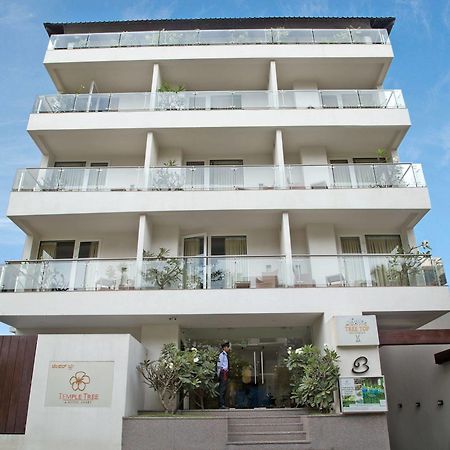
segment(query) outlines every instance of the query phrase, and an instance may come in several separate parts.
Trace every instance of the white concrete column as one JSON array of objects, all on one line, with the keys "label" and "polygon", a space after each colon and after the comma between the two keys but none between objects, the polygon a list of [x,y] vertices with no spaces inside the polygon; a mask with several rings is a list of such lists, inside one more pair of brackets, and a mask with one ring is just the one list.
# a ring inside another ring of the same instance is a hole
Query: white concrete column
[{"label": "white concrete column", "polygon": [[280,254],[285,255],[286,267],[285,265],[286,286],[292,286],[294,278],[293,273],[292,254],[292,250],[290,229],[289,216],[288,212],[282,212],[282,217],[280,235]]},{"label": "white concrete column", "polygon": [[[146,325],[142,326],[141,333],[141,343],[147,348],[147,354],[146,358],[152,361],[158,359],[164,344],[173,343],[179,346],[180,340],[180,330],[175,317],[171,320],[167,319],[160,319],[168,322],[164,324]],[[144,406],[144,410],[162,410],[157,393],[150,389],[147,389],[145,393]]]},{"label": "white concrete column", "polygon": [[145,151],[143,180],[144,190],[150,189],[151,184],[151,167],[157,166],[159,155],[159,150],[155,134],[152,130],[147,133],[146,146]]},{"label": "white concrete column", "polygon": [[311,81],[299,80],[293,82],[293,89],[296,91],[295,96],[295,104],[297,108],[310,109],[321,108],[322,106],[321,98],[318,89],[318,83]]},{"label": "white concrete column", "polygon": [[156,99],[157,93],[161,86],[161,82],[160,69],[159,64],[153,64],[153,69],[151,87],[150,109],[154,111],[156,104]]},{"label": "white concrete column", "polygon": [[327,151],[325,147],[315,146],[317,147],[300,147],[300,160],[303,167],[301,168],[302,180],[301,180],[306,188],[317,188],[315,189],[325,188],[330,185],[332,180],[330,170],[328,163]]},{"label": "white concrete column", "polygon": [[142,271],[144,270],[143,263],[143,257],[144,251],[150,252],[151,248],[152,228],[151,220],[146,214],[142,214],[139,219],[138,240],[137,246],[136,265],[136,286],[137,288],[141,287],[142,281]]},{"label": "white concrete column", "polygon": [[32,259],[33,239],[34,241],[33,235],[27,234],[26,234],[22,255],[22,260],[25,260]]},{"label": "white concrete column", "polygon": [[281,130],[276,130],[274,147],[273,154],[273,158],[275,169],[275,185],[279,188],[286,189],[287,185],[286,172],[284,158],[284,152],[282,132]]},{"label": "white concrete column", "polygon": [[338,258],[334,255],[337,255],[337,251],[336,236],[333,224],[306,224],[306,235],[308,250],[308,254],[313,255],[311,258],[311,273],[313,281],[317,286],[336,285],[342,285],[344,274],[341,273]]},{"label": "white concrete column", "polygon": [[391,154],[391,160],[393,164],[401,163],[400,162],[400,158],[398,153],[398,149],[391,149],[390,156]]},{"label": "white concrete column", "polygon": [[413,247],[414,247],[418,244],[417,243],[414,230],[413,228],[403,228],[401,232],[401,236],[402,244],[404,251],[407,251]]},{"label": "white concrete column", "polygon": [[270,103],[273,108],[278,108],[279,106],[278,95],[278,86],[277,75],[276,62],[274,61],[270,61],[269,72],[268,90],[271,96]]}]

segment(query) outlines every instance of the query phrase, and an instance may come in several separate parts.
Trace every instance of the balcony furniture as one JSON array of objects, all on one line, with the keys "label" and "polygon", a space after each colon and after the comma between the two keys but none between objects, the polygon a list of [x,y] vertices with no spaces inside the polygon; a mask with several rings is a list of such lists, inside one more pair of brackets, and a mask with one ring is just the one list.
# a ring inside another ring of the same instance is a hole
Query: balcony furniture
[{"label": "balcony furniture", "polygon": [[250,288],[250,281],[236,281],[234,284],[234,288]]},{"label": "balcony furniture", "polygon": [[263,273],[260,277],[256,277],[256,288],[276,288],[279,286],[278,281],[278,275],[275,273],[265,272],[267,273]]},{"label": "balcony furniture", "polygon": [[326,283],[327,287],[341,287],[346,286],[346,282],[345,279],[342,274],[334,274],[336,275],[327,276],[326,279]]},{"label": "balcony furniture", "polygon": [[95,286],[95,290],[101,290],[99,291],[106,290],[115,290],[116,288],[116,281],[112,279],[102,278],[101,278],[96,281]]}]

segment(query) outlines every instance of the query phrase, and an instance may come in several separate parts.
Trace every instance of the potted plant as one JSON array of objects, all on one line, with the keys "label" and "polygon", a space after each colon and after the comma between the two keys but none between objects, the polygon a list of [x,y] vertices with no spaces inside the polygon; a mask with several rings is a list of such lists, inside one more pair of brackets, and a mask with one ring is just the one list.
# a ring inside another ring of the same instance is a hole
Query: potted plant
[{"label": "potted plant", "polygon": [[144,261],[147,260],[148,264],[144,264],[144,269],[142,272],[142,278],[152,287],[157,289],[176,288],[180,287],[183,270],[182,261],[178,258],[169,258],[169,250],[165,248],[160,248],[157,254],[145,251],[144,252]]}]

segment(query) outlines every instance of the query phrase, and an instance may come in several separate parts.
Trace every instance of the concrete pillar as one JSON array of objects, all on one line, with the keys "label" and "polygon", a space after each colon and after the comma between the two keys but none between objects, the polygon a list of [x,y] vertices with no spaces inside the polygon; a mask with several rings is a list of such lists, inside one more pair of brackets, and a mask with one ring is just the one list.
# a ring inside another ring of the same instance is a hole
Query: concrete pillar
[{"label": "concrete pillar", "polygon": [[284,154],[283,139],[281,130],[276,130],[274,147],[273,154],[273,158],[275,169],[275,183],[277,187],[284,189],[287,187],[287,182],[285,169]]},{"label": "concrete pillar", "polygon": [[304,186],[308,188],[316,189],[325,188],[330,185],[332,180],[330,170],[328,166],[327,148],[318,146],[316,147],[300,147],[300,159],[301,163],[304,167],[300,169],[302,173]]},{"label": "concrete pillar", "polygon": [[161,80],[159,64],[153,64],[153,69],[151,85],[150,107],[150,110],[154,110],[156,105],[156,101],[157,93],[161,86]]},{"label": "concrete pillar", "polygon": [[32,255],[33,245],[33,239],[34,241],[33,235],[27,234],[26,234],[22,255],[22,260],[24,260],[33,259]]},{"label": "concrete pillar", "polygon": [[[146,359],[153,361],[158,359],[164,344],[173,343],[179,346],[180,340],[180,331],[179,326],[176,322],[175,317],[171,320],[167,319],[161,319],[167,321],[167,324],[143,325],[141,331],[141,342],[145,347],[147,351]],[[157,393],[150,389],[145,390],[144,407],[145,410],[154,410],[158,411],[162,410]]]},{"label": "concrete pillar", "polygon": [[404,251],[407,251],[413,247],[414,247],[418,244],[417,243],[414,230],[413,228],[403,228],[401,232],[401,236],[402,244]]},{"label": "concrete pillar", "polygon": [[149,189],[152,181],[151,176],[152,172],[151,167],[157,166],[159,155],[159,150],[155,134],[152,130],[147,133],[146,143],[144,163],[143,181],[144,189]]},{"label": "concrete pillar", "polygon": [[391,154],[391,158],[392,163],[396,164],[400,162],[399,154],[398,153],[398,149],[391,149],[390,156]]},{"label": "concrete pillar", "polygon": [[279,107],[278,94],[278,84],[277,77],[276,62],[274,61],[270,61],[269,72],[268,90],[271,96],[271,105],[274,109]]},{"label": "concrete pillar", "polygon": [[337,256],[337,249],[336,236],[333,224],[306,224],[306,237],[309,255],[313,255],[310,259],[312,282],[318,286],[334,285],[339,286],[343,285],[345,281],[339,267],[339,262]]},{"label": "concrete pillar", "polygon": [[322,104],[319,92],[317,83],[312,81],[297,80],[293,84],[293,89],[296,91],[294,95],[295,100],[295,104],[297,108],[310,109],[321,108]]},{"label": "concrete pillar", "polygon": [[142,283],[142,271],[144,270],[143,263],[143,258],[144,252],[150,252],[151,248],[152,226],[150,217],[144,214],[139,217],[138,241],[137,245],[136,266],[137,275],[136,280],[136,287],[140,287]]},{"label": "concrete pillar", "polygon": [[286,279],[286,286],[293,286],[293,279],[292,250],[290,229],[289,216],[288,212],[282,212],[282,219],[280,237],[280,253],[285,256],[286,265],[285,269]]}]

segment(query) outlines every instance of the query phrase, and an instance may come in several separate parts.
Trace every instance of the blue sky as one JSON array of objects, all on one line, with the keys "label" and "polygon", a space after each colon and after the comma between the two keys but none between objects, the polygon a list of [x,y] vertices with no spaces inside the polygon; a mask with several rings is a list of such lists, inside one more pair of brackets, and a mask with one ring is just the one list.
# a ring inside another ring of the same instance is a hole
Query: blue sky
[{"label": "blue sky", "polygon": [[[16,168],[33,167],[39,163],[40,153],[26,133],[26,122],[36,95],[56,92],[42,64],[48,38],[41,23],[48,22],[94,21],[158,18],[230,17],[263,16],[393,16],[397,19],[391,36],[395,57],[384,86],[388,88],[402,88],[413,125],[399,149],[401,160],[407,162],[419,162],[423,164],[432,202],[432,209],[416,228],[417,239],[430,241],[434,255],[442,257],[450,268],[449,210],[450,166],[450,21],[450,0],[227,0],[189,1],[173,0],[157,1],[153,0],[123,1],[116,0],[86,1],[26,0],[16,1],[0,0],[0,33],[1,37],[0,56],[1,65],[0,78],[1,105],[0,110],[0,151],[2,163],[0,167],[0,261],[20,258],[24,236],[5,216],[8,198]],[[0,324],[0,334],[7,332],[7,327]]]}]

